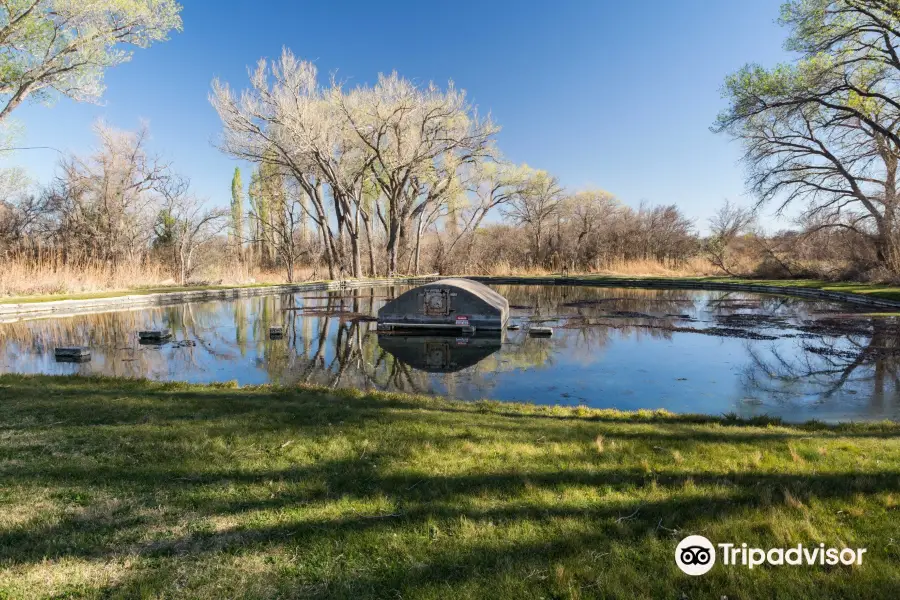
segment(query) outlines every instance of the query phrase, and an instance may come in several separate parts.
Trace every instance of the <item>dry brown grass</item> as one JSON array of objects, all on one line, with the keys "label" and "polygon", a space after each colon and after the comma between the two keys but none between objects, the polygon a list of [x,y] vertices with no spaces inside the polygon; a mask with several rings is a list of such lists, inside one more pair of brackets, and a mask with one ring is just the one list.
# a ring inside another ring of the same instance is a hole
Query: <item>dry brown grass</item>
[{"label": "dry brown grass", "polygon": [[120,290],[145,286],[161,285],[169,276],[157,265],[128,264],[115,266],[93,262],[85,264],[70,264],[50,260],[34,262],[15,259],[0,262],[0,296],[20,296],[60,294]]},{"label": "dry brown grass", "polygon": [[[180,282],[159,263],[127,263],[115,265],[98,261],[86,260],[70,263],[53,256],[44,256],[37,260],[28,260],[14,257],[0,261],[0,297],[47,295],[57,295],[121,291],[138,288],[179,286]],[[254,283],[284,283],[285,277],[283,270],[265,270],[250,268],[235,261],[221,261],[205,267],[188,281],[186,285],[238,285]],[[295,275],[297,281],[323,277],[321,272],[317,273],[311,268],[301,268]]]},{"label": "dry brown grass", "polygon": [[669,276],[673,277],[684,276],[703,276],[720,274],[716,269],[705,257],[695,257],[675,267],[652,260],[618,261],[603,269],[598,270],[597,274],[656,276]]},{"label": "dry brown grass", "polygon": [[[570,271],[571,275],[597,274],[602,275],[683,277],[692,276],[704,276],[721,274],[706,258],[696,257],[676,266],[669,264],[664,264],[654,260],[624,260],[611,263],[602,268],[589,271]],[[521,267],[513,265],[506,261],[499,261],[490,265],[480,268],[477,274],[492,275],[541,276],[559,274],[560,270],[552,270],[539,267]]]},{"label": "dry brown grass", "polygon": [[[58,253],[48,253],[37,258],[12,256],[0,261],[0,297],[73,294],[121,291],[138,288],[177,286],[181,283],[162,265],[152,262],[142,262],[115,264],[89,259],[67,261]],[[191,285],[239,285],[253,283],[285,283],[284,270],[266,270],[248,266],[235,260],[213,261],[198,271],[186,284]],[[698,258],[676,267],[653,261],[622,261],[589,273],[574,272],[570,274],[600,274],[646,276],[696,276],[714,273],[714,268],[704,259]],[[541,268],[527,268],[517,267],[506,262],[498,262],[479,270],[478,274],[531,276],[554,275],[560,272]],[[325,268],[302,267],[295,272],[296,281],[328,278]]]}]

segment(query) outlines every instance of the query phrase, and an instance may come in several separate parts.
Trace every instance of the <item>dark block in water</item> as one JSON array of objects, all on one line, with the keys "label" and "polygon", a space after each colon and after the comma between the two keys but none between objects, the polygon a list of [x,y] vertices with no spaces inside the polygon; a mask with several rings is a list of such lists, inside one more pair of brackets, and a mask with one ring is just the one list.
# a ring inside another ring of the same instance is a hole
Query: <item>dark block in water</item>
[{"label": "dark block in water", "polygon": [[55,349],[55,357],[57,362],[86,362],[91,360],[91,353],[89,349],[85,347],[59,347]]},{"label": "dark block in water", "polygon": [[480,283],[464,279],[443,279],[407,291],[381,308],[378,313],[379,329],[452,329],[486,331],[501,331],[508,318],[509,305],[506,299],[495,291]]},{"label": "dark block in water", "polygon": [[171,338],[173,333],[168,329],[163,329],[159,330],[146,330],[138,332],[139,341],[159,342]]},{"label": "dark block in water", "polygon": [[271,339],[277,339],[283,337],[283,327],[279,326],[273,326],[269,328],[269,335]]},{"label": "dark block in water", "polygon": [[549,327],[531,327],[528,331],[530,336],[537,337],[549,337],[553,335],[553,329]]},{"label": "dark block in water", "polygon": [[459,337],[452,336],[422,335],[379,334],[378,339],[379,346],[391,354],[398,360],[419,370],[434,373],[449,373],[458,371],[474,365],[501,348],[501,340],[499,336]]}]

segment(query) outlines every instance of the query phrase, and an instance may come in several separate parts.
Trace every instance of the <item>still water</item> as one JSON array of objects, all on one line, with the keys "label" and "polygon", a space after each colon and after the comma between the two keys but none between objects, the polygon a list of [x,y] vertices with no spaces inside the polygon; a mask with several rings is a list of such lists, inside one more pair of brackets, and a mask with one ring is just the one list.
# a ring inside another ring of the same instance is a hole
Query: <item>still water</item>
[{"label": "still water", "polygon": [[[380,306],[409,288],[401,285],[357,290],[280,295],[198,303],[0,324],[0,372],[90,374],[201,382],[236,380],[240,384],[278,383],[287,385],[302,382],[344,387],[438,394],[467,400],[484,398],[623,409],[662,408],[675,412],[780,416],[790,421],[900,419],[900,322],[893,318],[867,316],[841,304],[746,293],[549,286],[493,286],[511,302],[511,320],[522,328],[493,337],[453,337],[378,335],[373,317]],[[80,364],[54,362],[54,347],[81,344],[92,349],[92,361]],[[172,342],[146,346],[137,340],[138,329],[172,329]],[[526,330],[531,324],[554,327],[552,339],[529,337]],[[284,325],[284,339],[268,340],[269,325]]]}]

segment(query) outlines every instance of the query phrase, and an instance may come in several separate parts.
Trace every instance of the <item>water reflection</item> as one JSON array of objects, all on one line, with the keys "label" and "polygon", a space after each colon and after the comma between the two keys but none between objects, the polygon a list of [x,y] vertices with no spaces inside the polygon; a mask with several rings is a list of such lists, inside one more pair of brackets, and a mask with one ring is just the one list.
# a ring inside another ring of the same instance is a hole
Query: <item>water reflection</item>
[{"label": "water reflection", "polygon": [[405,335],[379,333],[378,338],[379,346],[398,360],[418,370],[430,373],[453,373],[473,366],[501,348],[501,336],[467,336],[461,337],[445,335]]},{"label": "water reflection", "polygon": [[[0,371],[98,374],[205,382],[231,380],[246,384],[272,382],[287,385],[299,383],[442,394],[465,399],[489,398],[631,409],[660,407],[679,412],[774,414],[790,419],[898,418],[900,414],[900,326],[895,319],[853,314],[849,308],[832,303],[739,293],[546,286],[496,286],[511,302],[511,322],[522,325],[522,330],[505,332],[501,338],[377,335],[373,316],[382,305],[408,288],[396,286],[337,292],[311,292],[37,320],[0,325]],[[88,345],[94,354],[90,363],[68,364],[54,362],[55,346]],[[172,342],[154,345],[140,345],[137,330],[166,328],[173,332]],[[552,339],[528,338],[526,328],[535,323],[556,329]],[[282,340],[267,338],[272,324],[285,327]]]}]

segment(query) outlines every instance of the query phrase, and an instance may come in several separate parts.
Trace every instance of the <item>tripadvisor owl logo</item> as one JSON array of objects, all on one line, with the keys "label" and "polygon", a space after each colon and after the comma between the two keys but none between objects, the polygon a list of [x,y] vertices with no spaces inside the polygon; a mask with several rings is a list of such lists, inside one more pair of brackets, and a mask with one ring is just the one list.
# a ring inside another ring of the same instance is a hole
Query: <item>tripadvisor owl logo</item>
[{"label": "tripadvisor owl logo", "polygon": [[715,549],[713,545],[707,538],[697,535],[692,535],[683,539],[676,548],[675,553],[675,558],[677,566],[686,574],[694,576],[705,574],[713,567],[716,561]]},{"label": "tripadvisor owl logo", "polygon": [[728,567],[745,567],[751,570],[762,565],[771,566],[808,566],[861,565],[867,548],[842,548],[826,547],[825,543],[811,546],[800,544],[787,548],[772,548],[766,549],[750,546],[746,543],[719,543],[715,545],[703,536],[691,535],[680,541],[675,550],[675,560],[677,565],[684,573],[694,576],[705,574],[715,565],[717,557],[716,548],[718,548],[722,566]]}]

